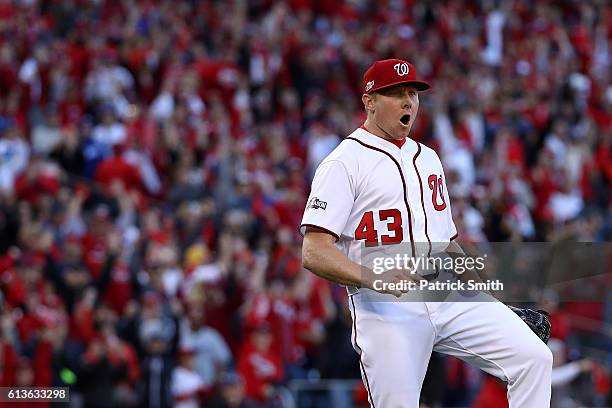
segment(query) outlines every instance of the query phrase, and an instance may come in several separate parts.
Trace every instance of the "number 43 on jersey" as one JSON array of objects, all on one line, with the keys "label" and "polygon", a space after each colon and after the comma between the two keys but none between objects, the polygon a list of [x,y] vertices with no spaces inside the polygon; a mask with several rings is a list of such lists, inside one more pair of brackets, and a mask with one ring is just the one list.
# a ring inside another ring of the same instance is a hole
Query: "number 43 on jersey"
[{"label": "number 43 on jersey", "polygon": [[387,229],[390,234],[381,235],[380,240],[383,245],[396,244],[403,240],[403,233],[401,212],[397,209],[388,209],[378,211],[376,215],[374,211],[365,212],[355,231],[355,240],[364,240],[366,246],[377,246],[379,243],[379,234],[375,227],[374,217],[376,216],[380,222],[387,222]]}]

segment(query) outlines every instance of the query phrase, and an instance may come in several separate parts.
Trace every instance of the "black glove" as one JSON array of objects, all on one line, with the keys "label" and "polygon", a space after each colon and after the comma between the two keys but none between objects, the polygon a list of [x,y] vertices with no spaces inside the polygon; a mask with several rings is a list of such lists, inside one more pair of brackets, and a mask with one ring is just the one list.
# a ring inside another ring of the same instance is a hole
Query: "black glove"
[{"label": "black glove", "polygon": [[511,306],[507,306],[518,315],[539,338],[546,344],[549,339],[551,326],[548,313],[544,311],[540,310],[522,309]]}]

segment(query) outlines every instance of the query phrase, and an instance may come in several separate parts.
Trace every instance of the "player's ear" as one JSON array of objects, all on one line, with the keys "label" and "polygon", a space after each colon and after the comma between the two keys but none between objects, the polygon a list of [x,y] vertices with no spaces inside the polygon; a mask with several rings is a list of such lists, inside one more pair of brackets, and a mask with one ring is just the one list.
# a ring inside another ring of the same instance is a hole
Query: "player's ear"
[{"label": "player's ear", "polygon": [[364,93],[362,96],[362,101],[367,112],[374,112],[374,107],[375,99],[374,95]]}]

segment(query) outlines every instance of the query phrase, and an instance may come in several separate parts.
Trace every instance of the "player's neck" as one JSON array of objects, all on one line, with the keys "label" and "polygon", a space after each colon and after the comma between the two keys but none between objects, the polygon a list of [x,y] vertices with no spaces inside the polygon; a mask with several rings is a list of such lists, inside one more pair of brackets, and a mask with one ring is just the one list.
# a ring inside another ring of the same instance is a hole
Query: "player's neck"
[{"label": "player's neck", "polygon": [[383,139],[388,142],[393,144],[399,148],[403,146],[406,141],[405,137],[401,139],[395,139],[381,128],[374,123],[368,120],[366,120],[364,124],[361,127],[361,128],[374,135]]}]

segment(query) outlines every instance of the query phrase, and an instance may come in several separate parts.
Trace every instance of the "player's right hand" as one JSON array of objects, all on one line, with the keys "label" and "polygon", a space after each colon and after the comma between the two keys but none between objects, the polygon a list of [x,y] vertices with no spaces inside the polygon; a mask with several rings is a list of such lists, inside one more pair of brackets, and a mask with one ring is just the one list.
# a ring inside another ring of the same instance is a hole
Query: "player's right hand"
[{"label": "player's right hand", "polygon": [[424,279],[419,275],[406,270],[395,269],[385,271],[381,274],[377,274],[370,270],[364,271],[364,282],[363,286],[383,294],[390,294],[398,298],[404,293],[411,291],[409,282],[413,282],[416,287],[420,284],[418,283]]}]

